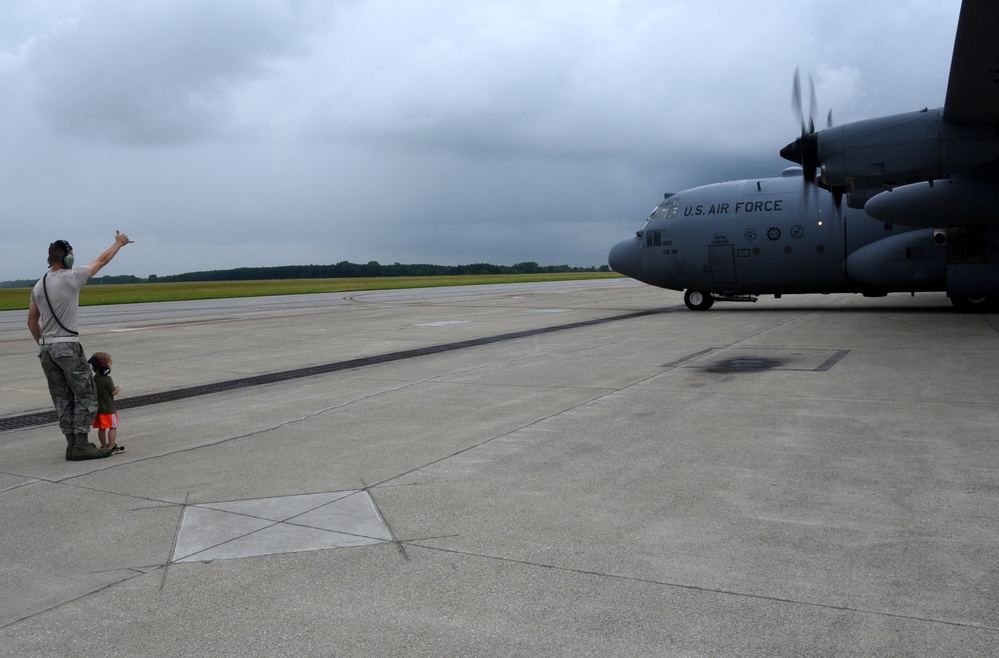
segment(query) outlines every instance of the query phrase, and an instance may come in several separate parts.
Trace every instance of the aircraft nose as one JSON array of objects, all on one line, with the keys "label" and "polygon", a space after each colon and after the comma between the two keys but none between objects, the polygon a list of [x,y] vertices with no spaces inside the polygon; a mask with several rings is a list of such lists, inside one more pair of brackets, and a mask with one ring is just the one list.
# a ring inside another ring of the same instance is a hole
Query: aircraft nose
[{"label": "aircraft nose", "polygon": [[613,246],[609,253],[608,262],[610,268],[616,272],[640,281],[644,281],[642,268],[638,245],[635,238],[631,238],[620,242]]}]

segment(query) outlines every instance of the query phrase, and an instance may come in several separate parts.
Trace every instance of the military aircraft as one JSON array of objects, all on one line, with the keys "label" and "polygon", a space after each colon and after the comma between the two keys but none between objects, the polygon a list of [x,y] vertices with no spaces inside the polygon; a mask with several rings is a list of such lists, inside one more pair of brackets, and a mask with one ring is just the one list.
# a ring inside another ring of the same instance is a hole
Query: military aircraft
[{"label": "military aircraft", "polygon": [[963,0],[944,107],[846,123],[817,130],[811,117],[806,127],[796,72],[792,100],[802,119],[802,135],[780,150],[782,157],[797,164],[776,177],[720,183],[666,195],[634,237],[613,245],[607,262],[614,271],[657,287],[685,291],[684,302],[692,310],[707,310],[717,301],[755,301],[759,296],[804,293],[857,293],[873,297],[895,292],[945,291],[957,309],[974,312],[999,312],[999,3],[992,0]]}]

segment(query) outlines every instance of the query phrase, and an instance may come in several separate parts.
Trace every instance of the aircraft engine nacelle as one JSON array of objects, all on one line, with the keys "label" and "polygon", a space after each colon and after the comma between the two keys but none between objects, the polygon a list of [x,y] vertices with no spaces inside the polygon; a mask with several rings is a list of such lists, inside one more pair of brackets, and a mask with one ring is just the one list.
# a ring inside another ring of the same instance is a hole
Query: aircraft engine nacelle
[{"label": "aircraft engine nacelle", "polygon": [[934,245],[934,229],[922,229],[894,235],[869,244],[851,253],[846,260],[847,275],[851,279],[871,287],[892,291],[940,290],[947,284],[947,249]]},{"label": "aircraft engine nacelle", "polygon": [[959,226],[972,227],[985,226],[995,222],[995,212],[999,205],[999,189],[992,179],[966,178],[955,178],[907,185],[877,194],[866,203],[864,210],[873,217],[883,222],[907,226],[952,228]]},{"label": "aircraft engine nacelle", "polygon": [[999,155],[999,139],[994,126],[949,123],[943,119],[941,108],[853,122],[804,135],[781,150],[781,155],[787,159],[808,166],[820,166],[822,184],[827,187],[849,190],[861,188],[882,189],[948,177],[952,174],[994,161]]}]

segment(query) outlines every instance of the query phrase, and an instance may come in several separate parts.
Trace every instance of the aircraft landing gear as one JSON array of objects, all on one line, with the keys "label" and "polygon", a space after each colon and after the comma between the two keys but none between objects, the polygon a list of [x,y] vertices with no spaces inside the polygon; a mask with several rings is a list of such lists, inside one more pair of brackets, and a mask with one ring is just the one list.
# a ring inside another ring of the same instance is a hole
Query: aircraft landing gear
[{"label": "aircraft landing gear", "polygon": [[688,289],[684,294],[684,303],[690,310],[697,311],[708,310],[714,303],[715,299],[711,294]]},{"label": "aircraft landing gear", "polygon": [[963,297],[956,296],[950,297],[952,304],[958,312],[967,313],[994,313],[999,312],[999,297],[990,296],[984,297]]}]

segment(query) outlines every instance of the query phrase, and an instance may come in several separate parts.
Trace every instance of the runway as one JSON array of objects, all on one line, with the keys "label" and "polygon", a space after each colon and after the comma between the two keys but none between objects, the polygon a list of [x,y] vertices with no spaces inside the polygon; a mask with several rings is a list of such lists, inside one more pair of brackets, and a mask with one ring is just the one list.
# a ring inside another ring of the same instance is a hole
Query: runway
[{"label": "runway", "polygon": [[[999,316],[960,315],[942,294],[865,299],[854,295],[796,296],[689,312],[680,295],[627,280],[601,280],[81,308],[82,344],[113,354],[125,453],[94,462],[66,462],[59,428],[45,423],[0,430],[3,602],[0,606],[0,655],[219,656],[688,656],[999,655],[999,453],[995,374],[999,368]],[[51,405],[23,312],[0,312],[1,422],[49,412]]]}]

